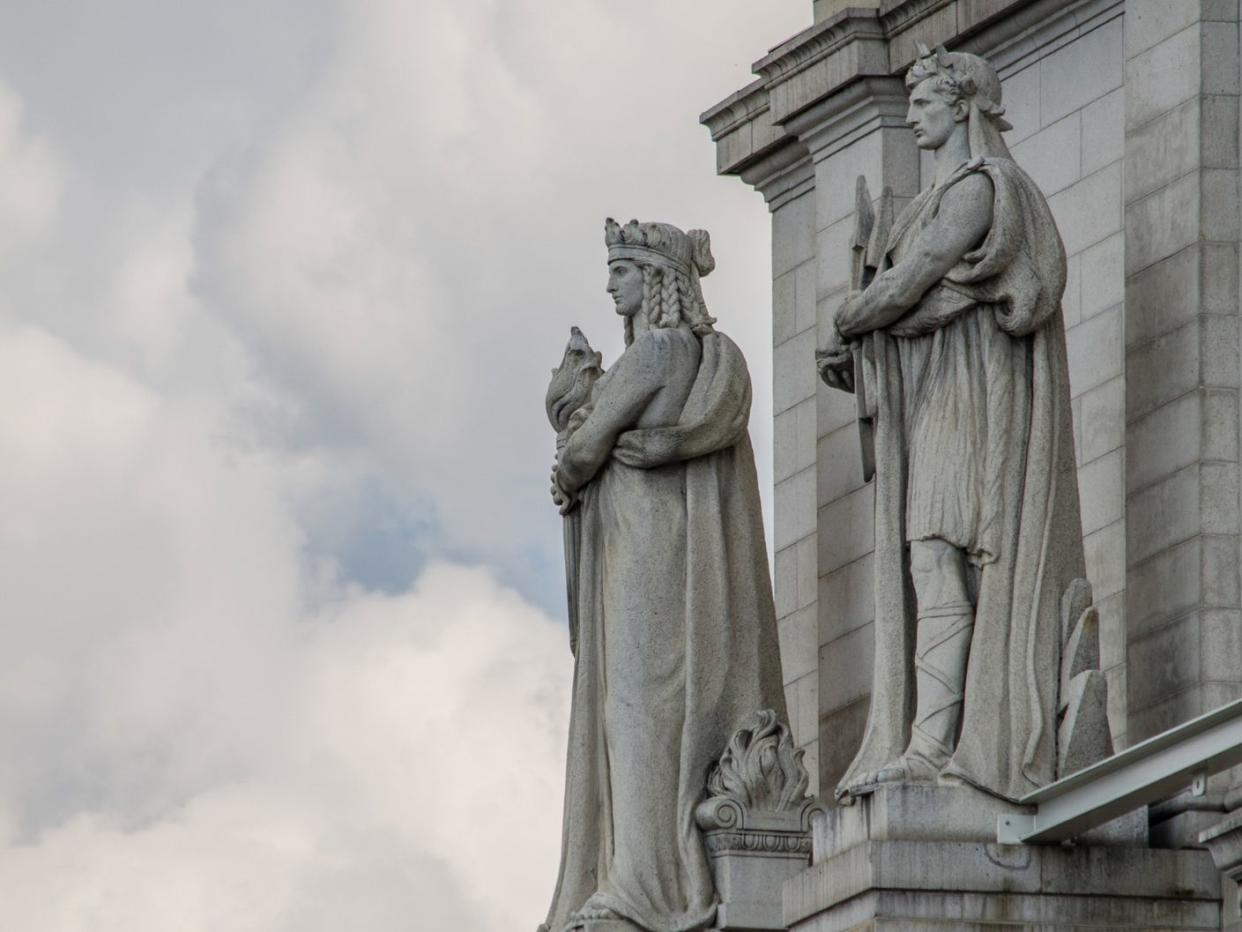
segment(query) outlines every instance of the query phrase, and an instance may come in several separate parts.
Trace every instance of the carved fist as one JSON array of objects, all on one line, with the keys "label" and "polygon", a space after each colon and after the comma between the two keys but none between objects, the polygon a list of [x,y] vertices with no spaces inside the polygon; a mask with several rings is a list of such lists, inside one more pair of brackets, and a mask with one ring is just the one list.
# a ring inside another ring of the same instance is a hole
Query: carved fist
[{"label": "carved fist", "polygon": [[551,472],[551,496],[561,515],[567,515],[578,503],[576,498],[560,487],[558,480],[558,465],[554,462]]},{"label": "carved fist", "polygon": [[834,327],[828,345],[824,348],[816,351],[816,364],[821,378],[828,386],[847,392],[854,392],[854,377],[853,354],[838,330]]},{"label": "carved fist", "polygon": [[844,334],[848,336],[856,336],[859,327],[863,320],[863,310],[862,293],[860,292],[846,298],[836,312],[834,316],[835,330],[840,334]]}]

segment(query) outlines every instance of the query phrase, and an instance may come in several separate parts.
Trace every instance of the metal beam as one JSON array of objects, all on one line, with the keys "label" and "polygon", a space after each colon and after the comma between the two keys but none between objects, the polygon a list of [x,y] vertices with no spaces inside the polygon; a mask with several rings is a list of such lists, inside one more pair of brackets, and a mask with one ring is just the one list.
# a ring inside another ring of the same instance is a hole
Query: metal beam
[{"label": "metal beam", "polygon": [[1242,762],[1242,700],[1238,700],[1130,747],[1107,759],[1035,791],[1020,800],[1020,805],[1036,807],[1031,815],[1011,814],[998,816],[997,840],[1005,844],[1036,844],[1066,841],[1141,806],[1167,798],[1211,775]]}]

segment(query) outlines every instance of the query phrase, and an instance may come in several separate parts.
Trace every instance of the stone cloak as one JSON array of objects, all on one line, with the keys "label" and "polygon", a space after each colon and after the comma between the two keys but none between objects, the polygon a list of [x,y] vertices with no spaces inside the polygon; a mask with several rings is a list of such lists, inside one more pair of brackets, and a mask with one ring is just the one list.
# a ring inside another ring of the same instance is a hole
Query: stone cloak
[{"label": "stone cloak", "polygon": [[724,335],[713,332],[702,337],[702,356],[688,397],[676,425],[624,431],[618,438],[609,460],[582,491],[578,610],[579,630],[569,740],[561,869],[545,930],[560,932],[583,905],[608,908],[651,932],[684,932],[709,926],[717,905],[710,866],[693,810],[704,794],[708,771],[730,739],[759,709],[772,709],[786,719],[775,618],[753,454],[746,429],[751,401],[750,379],[740,349]]},{"label": "stone cloak", "polygon": [[907,554],[908,439],[905,432],[907,414],[900,341],[953,327],[969,314],[980,315],[979,326],[999,328],[1022,352],[984,355],[989,473],[983,485],[991,511],[992,552],[978,554],[976,617],[968,661],[960,739],[944,773],[1005,799],[1016,799],[1055,779],[1057,695],[1061,649],[1060,599],[1072,580],[1085,576],[1063,320],[1060,305],[1066,273],[1064,248],[1047,205],[1035,183],[1011,159],[987,156],[963,165],[944,185],[921,193],[895,222],[886,251],[892,252],[935,212],[946,189],[972,172],[986,172],[993,185],[993,223],[988,235],[897,323],[865,336],[867,395],[875,404],[875,660],[870,711],[861,746],[838,790],[899,757],[909,742],[915,695],[913,659],[917,624]]}]

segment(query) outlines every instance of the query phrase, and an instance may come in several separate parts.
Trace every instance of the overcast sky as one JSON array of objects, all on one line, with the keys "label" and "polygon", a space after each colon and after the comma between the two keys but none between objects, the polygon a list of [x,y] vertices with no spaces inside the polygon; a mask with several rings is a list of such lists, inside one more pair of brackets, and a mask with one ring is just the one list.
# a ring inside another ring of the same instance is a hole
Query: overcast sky
[{"label": "overcast sky", "polygon": [[0,6],[0,668],[0,893],[5,927],[31,932],[369,932],[534,930],[555,884],[571,660],[565,635],[560,523],[546,491],[553,444],[541,399],[572,324],[579,324],[611,363],[622,343],[605,286],[604,217],[655,219],[711,230],[719,270],[703,282],[710,310],[746,350],[757,387],[753,430],[765,495],[771,479],[769,226],[762,199],[738,180],[714,177],[714,148],[697,114],[750,80],[749,63],[811,21],[810,0],[5,0]]}]

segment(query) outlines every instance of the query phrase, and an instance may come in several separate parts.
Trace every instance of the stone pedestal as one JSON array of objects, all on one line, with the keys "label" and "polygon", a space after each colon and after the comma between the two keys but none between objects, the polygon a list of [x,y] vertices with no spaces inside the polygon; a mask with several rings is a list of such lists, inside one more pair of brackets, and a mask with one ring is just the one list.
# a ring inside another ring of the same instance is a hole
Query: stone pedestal
[{"label": "stone pedestal", "polygon": [[1155,850],[1145,847],[1146,812],[1132,813],[1091,834],[1086,844],[1058,846],[1008,846],[995,844],[997,816],[1024,810],[963,787],[888,787],[850,807],[835,808],[814,821],[814,865],[784,886],[785,922],[796,932],[847,930],[994,929],[1001,926],[1019,929],[1220,929],[1220,880],[1208,852]]},{"label": "stone pedestal", "polygon": [[809,779],[802,761],[803,752],[795,748],[789,730],[770,709],[756,714],[751,727],[737,731],[708,780],[708,798],[697,807],[695,816],[708,852],[719,902],[715,929],[719,932],[778,932],[785,929],[781,896],[783,884],[806,868],[811,859],[811,820],[822,809],[814,798],[804,795]]},{"label": "stone pedestal", "polygon": [[1242,886],[1242,808],[1229,813],[1224,819],[1201,833],[1198,839],[1210,852],[1217,867],[1224,875],[1222,885],[1228,887],[1223,898],[1221,928],[1227,932],[1242,930],[1242,896],[1239,891]]},{"label": "stone pedestal", "polygon": [[760,828],[754,827],[734,830],[722,829],[706,833],[705,839],[710,856],[717,892],[720,899],[715,928],[723,932],[778,932],[785,929],[780,892],[785,882],[805,870],[810,860],[811,838],[795,818],[789,824]]}]

